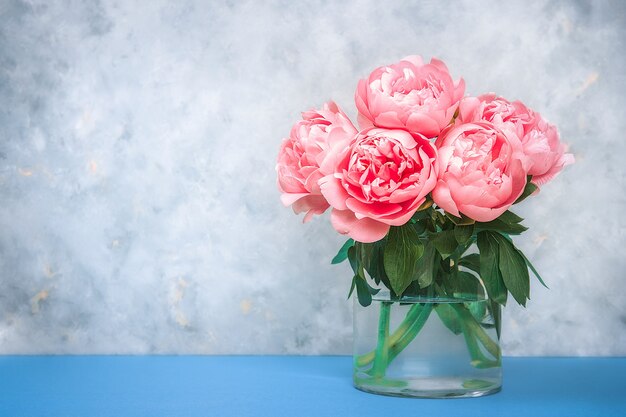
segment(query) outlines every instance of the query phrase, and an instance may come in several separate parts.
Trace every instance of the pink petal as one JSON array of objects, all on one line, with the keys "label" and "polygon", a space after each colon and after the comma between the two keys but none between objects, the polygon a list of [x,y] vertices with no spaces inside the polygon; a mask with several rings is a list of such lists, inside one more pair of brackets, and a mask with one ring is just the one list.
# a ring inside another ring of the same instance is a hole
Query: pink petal
[{"label": "pink petal", "polygon": [[405,130],[395,129],[376,128],[369,130],[360,132],[362,135],[373,136],[383,136],[395,139],[402,144],[403,147],[409,150],[414,149],[417,145],[416,139],[412,134]]},{"label": "pink petal", "polygon": [[460,214],[456,204],[451,196],[450,190],[447,184],[442,180],[438,180],[437,184],[434,189],[432,193],[432,198],[436,204],[447,212],[455,216],[460,217]]},{"label": "pink petal", "polygon": [[454,147],[450,146],[446,146],[444,147],[438,148],[437,153],[437,157],[434,164],[436,167],[438,173],[444,173],[448,168],[449,163],[454,153]]},{"label": "pink petal", "polygon": [[346,201],[347,208],[353,212],[359,217],[365,217],[376,218],[382,216],[388,216],[396,214],[402,210],[402,206],[397,204],[381,203],[373,203],[367,204],[353,198],[348,198]]},{"label": "pink petal", "polygon": [[305,187],[309,190],[314,194],[319,194],[319,187],[318,182],[323,176],[323,175],[319,170],[315,170],[306,178],[305,183]]},{"label": "pink petal", "polygon": [[329,205],[322,195],[309,195],[295,202],[292,207],[295,213],[299,214],[303,212],[308,212],[304,219],[305,223],[309,219],[312,214],[310,213],[317,214],[322,214],[329,206]]},{"label": "pink petal", "polygon": [[359,112],[357,116],[357,121],[360,128],[362,130],[368,129],[374,127],[374,125],[372,121],[364,115],[363,114]]},{"label": "pink petal", "polygon": [[436,58],[431,58],[430,64],[432,65],[439,70],[445,73],[449,73],[449,71],[447,67],[444,62]]},{"label": "pink petal", "polygon": [[463,78],[461,78],[455,83],[455,87],[453,101],[456,102],[462,99],[463,96],[465,92],[465,82]]},{"label": "pink petal", "polygon": [[341,210],[347,210],[346,201],[349,197],[349,196],[343,188],[340,180],[333,175],[328,175],[319,180],[321,192],[331,206],[336,209]]},{"label": "pink petal", "polygon": [[463,205],[459,205],[459,209],[463,214],[476,221],[481,222],[487,222],[495,219],[507,210],[511,206],[509,205],[496,208],[489,208],[466,204],[461,204]]},{"label": "pink petal", "polygon": [[419,189],[416,187],[409,187],[411,188],[398,189],[394,190],[389,196],[389,203],[402,203],[417,197],[419,193]]},{"label": "pink petal", "polygon": [[308,222],[312,219],[314,215],[320,215],[324,213],[325,209],[324,210],[310,209],[306,214],[303,219],[303,223],[307,223]]},{"label": "pink petal", "polygon": [[299,194],[291,193],[284,193],[280,195],[281,202],[282,202],[284,206],[289,206],[293,204],[300,199],[305,197],[309,195],[309,193],[297,193]]},{"label": "pink petal", "polygon": [[331,222],[334,228],[340,233],[346,235],[346,234],[356,241],[366,243],[370,243],[375,242],[383,238],[387,233],[390,227],[390,226],[368,218],[358,220],[350,210],[336,210],[334,209],[331,214]]},{"label": "pink petal", "polygon": [[377,115],[374,119],[374,124],[377,126],[391,128],[403,128],[404,124],[399,118],[397,113],[393,111],[387,111],[389,112],[384,112]]},{"label": "pink petal", "polygon": [[412,55],[404,58],[400,61],[406,61],[412,64],[417,67],[420,67],[424,65],[424,63],[422,57],[418,55]]},{"label": "pink petal", "polygon": [[441,130],[439,124],[435,120],[428,116],[417,112],[413,112],[408,118],[406,122],[406,127],[409,131],[419,133],[429,138],[435,137],[439,134]]},{"label": "pink petal", "polygon": [[416,199],[409,207],[404,209],[401,215],[397,215],[381,217],[378,219],[379,221],[392,226],[401,226],[407,223],[411,218],[417,210],[417,208],[425,201],[425,197],[421,199]]},{"label": "pink petal", "polygon": [[564,154],[560,159],[549,171],[542,175],[538,176],[533,176],[532,181],[536,186],[541,186],[552,180],[565,166],[572,164],[575,162],[574,156],[571,154]]},{"label": "pink petal", "polygon": [[320,172],[325,175],[329,175],[341,170],[337,167],[343,166],[347,166],[347,160],[350,156],[350,142],[345,143],[339,142],[340,143],[335,143],[333,148],[329,150],[320,165]]}]

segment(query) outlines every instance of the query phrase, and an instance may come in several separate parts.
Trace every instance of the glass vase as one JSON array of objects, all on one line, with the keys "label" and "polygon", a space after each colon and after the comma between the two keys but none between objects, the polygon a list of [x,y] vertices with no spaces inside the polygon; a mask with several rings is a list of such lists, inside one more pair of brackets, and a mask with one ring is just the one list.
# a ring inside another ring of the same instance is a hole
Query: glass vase
[{"label": "glass vase", "polygon": [[501,354],[499,342],[500,306],[483,295],[403,297],[399,299],[391,299],[389,292],[381,292],[373,297],[372,304],[363,308],[355,298],[354,315],[353,381],[356,388],[371,393],[395,396],[435,398],[476,397],[498,392],[502,385]]}]

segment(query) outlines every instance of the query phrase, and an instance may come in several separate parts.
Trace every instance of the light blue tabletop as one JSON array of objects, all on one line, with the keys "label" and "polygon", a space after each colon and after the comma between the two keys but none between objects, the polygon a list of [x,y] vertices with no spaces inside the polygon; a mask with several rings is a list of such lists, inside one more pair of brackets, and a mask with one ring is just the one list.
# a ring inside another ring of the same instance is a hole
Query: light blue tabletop
[{"label": "light blue tabletop", "polygon": [[344,356],[321,357],[267,356],[0,356],[0,417],[71,416],[91,417],[100,416],[267,416],[278,417],[335,416],[384,417],[421,416],[454,417],[488,416],[492,417],[522,416],[539,417],[543,416],[594,417],[626,416],[626,358],[504,358],[504,387],[500,393],[482,398],[434,400],[395,398],[363,393],[353,388],[351,380],[351,358]]}]

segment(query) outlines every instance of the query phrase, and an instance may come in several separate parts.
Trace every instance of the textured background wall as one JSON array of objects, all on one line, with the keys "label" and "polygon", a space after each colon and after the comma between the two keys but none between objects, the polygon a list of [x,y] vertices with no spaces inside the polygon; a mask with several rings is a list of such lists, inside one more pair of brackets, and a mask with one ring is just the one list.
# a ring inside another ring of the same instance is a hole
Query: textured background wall
[{"label": "textured background wall", "polygon": [[350,280],[349,267],[328,265],[342,241],[324,217],[305,225],[279,204],[273,164],[280,141],[300,112],[332,97],[354,116],[353,93],[357,80],[375,67],[415,53],[445,59],[455,77],[464,76],[470,95],[492,90],[512,99],[521,99],[558,125],[579,161],[520,210],[531,230],[517,240],[549,282],[549,292],[534,283],[528,310],[510,305],[505,312],[504,352],[508,355],[626,355],[626,291],[625,287],[626,207],[626,116],[626,19],[624,2],[451,2],[393,2],[392,6],[379,1],[311,2],[145,2],[0,1],[0,353],[166,353],[349,353],[351,341],[351,304],[345,300]]}]

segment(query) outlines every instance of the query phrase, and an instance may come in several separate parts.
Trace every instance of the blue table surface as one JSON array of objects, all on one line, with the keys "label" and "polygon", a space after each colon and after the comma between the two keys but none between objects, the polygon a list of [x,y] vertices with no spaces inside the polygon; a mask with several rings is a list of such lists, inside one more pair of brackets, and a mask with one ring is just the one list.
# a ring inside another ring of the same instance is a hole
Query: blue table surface
[{"label": "blue table surface", "polygon": [[351,358],[345,356],[0,356],[0,416],[240,416],[360,416],[435,416],[439,417],[500,416],[569,416],[626,416],[626,358],[503,358],[504,386],[500,393],[480,398],[435,400],[398,398],[367,394],[353,388],[351,378]]}]

